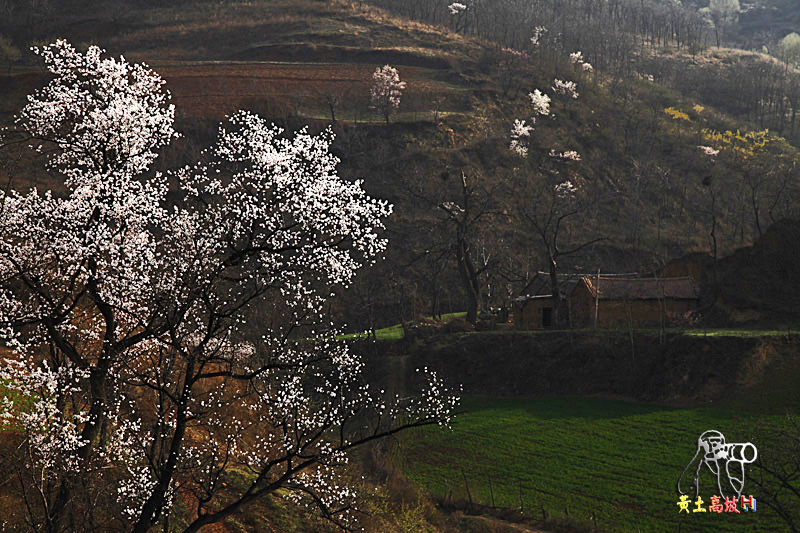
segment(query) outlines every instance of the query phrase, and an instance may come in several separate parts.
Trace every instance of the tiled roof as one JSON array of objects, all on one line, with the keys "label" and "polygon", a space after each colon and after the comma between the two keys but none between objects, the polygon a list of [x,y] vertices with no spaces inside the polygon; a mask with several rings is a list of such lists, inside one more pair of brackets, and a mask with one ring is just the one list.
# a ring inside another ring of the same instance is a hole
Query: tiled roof
[{"label": "tiled roof", "polygon": [[518,297],[513,300],[513,302],[520,306],[523,306],[529,301],[537,299],[552,299],[552,295],[548,294],[549,295],[527,295]]},{"label": "tiled roof", "polygon": [[599,279],[595,276],[583,276],[581,282],[585,283],[592,296],[596,296],[596,286],[599,286],[599,299],[610,300],[641,300],[666,298],[679,299],[697,299],[699,295],[699,290],[691,277],[670,278],[623,278],[605,277],[601,275]]},{"label": "tiled roof", "polygon": [[[552,295],[552,290],[549,272],[538,271],[526,288],[527,293],[533,295]],[[564,296],[570,296],[583,277],[587,277],[587,274],[559,273],[557,275],[560,291]],[[605,277],[610,277],[636,278],[639,276],[635,273],[628,273],[626,274],[606,274]]]}]

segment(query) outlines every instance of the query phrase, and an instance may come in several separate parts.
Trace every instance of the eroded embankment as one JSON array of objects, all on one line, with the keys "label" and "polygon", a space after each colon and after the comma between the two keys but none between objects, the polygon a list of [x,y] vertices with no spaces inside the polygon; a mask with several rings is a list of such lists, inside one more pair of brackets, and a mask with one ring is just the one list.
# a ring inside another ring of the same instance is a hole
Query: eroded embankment
[{"label": "eroded embankment", "polygon": [[532,334],[507,332],[437,336],[412,343],[358,343],[354,348],[368,356],[374,375],[387,378],[389,384],[401,389],[408,383],[415,368],[426,366],[441,372],[450,382],[462,384],[465,395],[526,396],[544,394],[568,394],[572,395],[613,394],[645,400],[680,404],[713,401],[734,397],[748,391],[773,387],[768,383],[791,372],[800,377],[800,335],[754,337],[694,336],[671,334],[661,337],[656,333],[601,332],[543,333]]}]

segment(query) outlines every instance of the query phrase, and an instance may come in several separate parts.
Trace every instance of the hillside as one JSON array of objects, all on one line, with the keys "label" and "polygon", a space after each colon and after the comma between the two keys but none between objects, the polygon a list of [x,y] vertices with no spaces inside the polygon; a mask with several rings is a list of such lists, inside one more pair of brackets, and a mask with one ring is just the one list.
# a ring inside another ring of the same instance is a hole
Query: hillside
[{"label": "hillside", "polygon": [[[462,310],[461,284],[451,251],[454,228],[438,205],[445,201],[459,200],[458,182],[430,178],[463,171],[470,176],[476,199],[489,210],[470,230],[470,246],[481,259],[481,305],[501,305],[526,282],[526,272],[541,270],[545,258],[534,229],[518,215],[520,198],[540,193],[525,175],[539,174],[547,181],[570,179],[581,182],[588,209],[575,219],[562,237],[574,242],[600,236],[603,241],[559,262],[563,269],[649,271],[690,250],[708,250],[709,232],[714,221],[720,257],[753,240],[756,221],[743,205],[749,181],[733,152],[712,162],[697,150],[697,144],[714,144],[701,130],[737,130],[738,123],[693,98],[689,100],[652,82],[613,80],[576,72],[566,56],[535,52],[517,64],[491,44],[436,26],[413,22],[360,3],[285,0],[280,2],[193,3],[191,8],[128,3],[124,11],[89,2],[80,10],[66,4],[43,21],[40,35],[60,35],[76,43],[99,42],[111,53],[146,62],[167,80],[185,137],[160,159],[161,169],[183,163],[185,150],[210,143],[217,121],[239,108],[249,108],[292,130],[310,123],[315,130],[334,124],[342,175],[363,179],[371,194],[390,200],[396,208],[387,230],[391,245],[387,260],[350,295],[374,310],[371,318],[345,311],[343,318],[360,330],[373,318],[383,325],[412,318],[427,308],[447,312]],[[537,87],[548,93],[556,77],[577,80],[580,96],[575,102],[554,99],[553,116],[537,122],[535,144],[526,162],[507,150],[512,121],[532,116],[526,94]],[[408,85],[390,129],[380,127],[381,118],[369,108],[368,93],[372,69],[387,62],[395,65]],[[42,80],[35,67],[17,68],[7,80],[2,116],[7,121]],[[771,204],[780,206],[770,217],[790,212],[798,191],[793,181],[761,185],[762,213]],[[22,173],[30,183],[57,185],[31,161]],[[577,151],[583,160],[571,164],[553,164],[548,152]],[[388,276],[399,284],[376,294],[372,280]],[[775,140],[768,155],[795,151]],[[677,120],[663,111],[669,107],[689,115]],[[773,172],[783,172],[779,158]]]},{"label": "hillside", "polygon": [[[737,410],[736,395],[764,403],[742,409],[752,422],[761,412],[778,422],[777,406],[796,406],[797,340],[791,330],[800,318],[796,261],[800,188],[796,143],[800,135],[784,92],[766,90],[756,106],[748,96],[766,88],[757,81],[791,79],[779,63],[759,55],[694,44],[660,26],[667,9],[637,33],[593,34],[605,14],[577,10],[563,21],[583,23],[562,34],[553,29],[538,47],[509,22],[507,36],[519,49],[448,17],[445,4],[424,1],[393,4],[399,9],[421,8],[416,20],[360,1],[286,0],[196,1],[120,0],[116,2],[54,0],[43,9],[37,2],[14,5],[0,21],[0,32],[18,49],[64,37],[83,49],[94,43],[131,61],[145,62],[166,80],[182,136],[162,152],[153,169],[161,172],[189,164],[216,136],[218,123],[242,107],[255,111],[286,130],[333,131],[339,174],[395,206],[384,233],[390,243],[383,260],[363,270],[352,286],[323,311],[330,322],[354,332],[399,323],[398,331],[421,316],[507,306],[535,274],[552,264],[562,272],[637,272],[651,275],[677,256],[710,257],[715,284],[703,325],[754,324],[781,329],[766,336],[701,338],[634,331],[566,334],[455,333],[412,344],[368,344],[373,382],[402,392],[412,368],[431,365],[465,387],[469,414],[454,441],[426,429],[410,434],[407,453],[373,447],[357,454],[352,476],[365,474],[372,531],[512,531],[559,528],[563,493],[576,493],[582,522],[598,514],[603,525],[656,530],[654,502],[623,491],[609,497],[593,489],[624,477],[626,443],[608,438],[600,449],[621,449],[596,477],[596,487],[583,491],[567,478],[576,467],[572,462],[551,488],[540,481],[554,472],[514,464],[514,457],[486,444],[498,411],[510,412],[503,443],[524,448],[520,461],[559,453],[559,438],[588,449],[601,436],[628,429],[643,434],[656,422],[666,443],[721,419],[727,430],[738,430],[736,415],[697,407],[713,400]],[[329,527],[278,495],[219,527],[223,531],[329,531]],[[13,116],[47,79],[34,55],[25,52],[0,75],[0,125],[13,127]],[[43,169],[41,156],[15,142],[0,149],[0,185],[63,191],[63,177]],[[522,516],[520,526],[458,514],[469,490],[447,494],[464,463],[481,477],[476,504],[505,507],[541,505],[543,521]],[[370,108],[370,88],[376,67],[395,66],[405,85],[397,112],[387,118]],[[672,407],[589,399],[528,403],[533,394],[612,395],[668,404]],[[656,498],[666,498],[679,452],[662,443]],[[516,119],[532,125],[525,158],[509,149]],[[247,321],[253,342],[270,326],[269,310],[255,309]],[[549,113],[536,115],[529,93],[538,89],[550,97]],[[21,501],[0,493],[0,513],[20,508]],[[541,423],[544,437],[520,437],[520,427]],[[636,490],[647,488],[651,465],[636,470]],[[248,485],[244,472],[225,489],[236,496]],[[455,450],[445,473],[429,460]],[[632,440],[638,462],[646,462],[642,441]],[[569,57],[582,48],[590,70]],[[506,483],[495,495],[491,486],[504,476]],[[785,129],[768,133],[773,117]],[[587,6],[593,2],[565,0],[568,5]],[[768,74],[758,75],[763,64],[773,65]],[[689,430],[678,422],[688,412]],[[508,402],[482,397],[513,396]],[[595,508],[611,503],[608,513]]]},{"label": "hillside", "polygon": [[790,0],[764,0],[746,1],[739,2],[743,11],[739,16],[736,42],[744,49],[759,49],[763,46],[772,47],[776,41],[793,32],[800,32],[800,6]]}]

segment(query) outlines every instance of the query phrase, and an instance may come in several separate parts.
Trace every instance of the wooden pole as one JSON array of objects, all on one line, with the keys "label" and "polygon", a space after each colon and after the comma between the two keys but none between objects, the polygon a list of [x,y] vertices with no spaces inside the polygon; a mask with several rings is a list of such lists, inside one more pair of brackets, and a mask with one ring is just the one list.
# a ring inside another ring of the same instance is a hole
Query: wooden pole
[{"label": "wooden pole", "polygon": [[470,505],[474,504],[473,503],[468,483],[463,467],[461,470],[462,471],[462,475],[464,479],[466,489]]},{"label": "wooden pole", "polygon": [[599,284],[600,268],[598,268],[596,280],[595,291],[595,302],[594,325],[594,329],[597,329],[598,325],[598,319],[599,297]]}]

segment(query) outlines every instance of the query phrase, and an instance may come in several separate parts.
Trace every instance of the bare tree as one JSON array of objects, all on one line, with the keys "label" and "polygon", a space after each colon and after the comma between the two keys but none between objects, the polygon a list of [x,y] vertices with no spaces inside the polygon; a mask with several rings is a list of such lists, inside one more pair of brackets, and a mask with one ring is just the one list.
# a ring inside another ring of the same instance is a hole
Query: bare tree
[{"label": "bare tree", "polygon": [[755,427],[754,441],[760,442],[758,458],[754,465],[754,472],[749,479],[758,487],[759,503],[770,507],[785,523],[790,531],[797,533],[800,527],[800,424],[795,416],[788,415],[779,423]]},{"label": "bare tree", "polygon": [[741,10],[739,0],[710,0],[708,10],[714,26],[717,47],[720,46],[722,38],[730,27],[738,20],[738,14]]},{"label": "bare tree", "polygon": [[521,199],[516,210],[538,238],[538,244],[545,257],[551,285],[554,318],[557,326],[569,325],[564,300],[559,281],[560,261],[564,258],[571,256],[598,242],[605,240],[605,236],[594,236],[588,231],[586,217],[593,202],[584,184],[567,180],[557,183],[558,175],[525,176],[528,185],[524,186],[524,193],[518,195]]},{"label": "bare tree", "polygon": [[[496,266],[498,259],[497,254],[481,254],[476,245],[482,233],[490,230],[496,211],[497,198],[506,185],[503,179],[488,185],[462,171],[453,191],[450,171],[445,171],[440,176],[441,180],[439,188],[429,187],[424,191],[407,184],[408,191],[416,198],[445,215],[443,222],[453,230],[453,234],[444,240],[445,249],[456,261],[460,283],[466,297],[467,320],[474,325],[477,321],[488,271]],[[429,255],[439,256],[441,248],[437,247],[419,255],[417,259],[422,259]],[[437,260],[434,268],[438,268],[441,263]]]},{"label": "bare tree", "polygon": [[5,63],[7,67],[7,76],[10,77],[12,68],[15,62],[19,60],[21,56],[21,52],[18,48],[14,46],[10,39],[4,36],[0,35],[0,63]]},{"label": "bare tree", "polygon": [[456,232],[454,251],[460,277],[462,281],[462,285],[467,297],[467,321],[473,324],[477,323],[477,317],[480,305],[482,284],[480,279],[484,269],[478,266],[472,256],[475,228],[479,221],[488,214],[492,195],[488,194],[478,199],[476,186],[467,184],[467,175],[462,171],[460,184],[461,192],[460,202],[447,201],[442,203],[438,206],[445,212],[455,228]]}]

